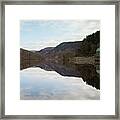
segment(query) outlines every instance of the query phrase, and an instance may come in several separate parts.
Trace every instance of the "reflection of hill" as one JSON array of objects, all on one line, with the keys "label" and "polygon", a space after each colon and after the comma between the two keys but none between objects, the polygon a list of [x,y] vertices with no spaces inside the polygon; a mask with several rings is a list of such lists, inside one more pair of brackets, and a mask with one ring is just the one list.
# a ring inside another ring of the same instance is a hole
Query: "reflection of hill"
[{"label": "reflection of hill", "polygon": [[[43,63],[39,64],[33,64],[33,66],[40,67],[42,69],[49,71],[55,71],[61,75],[64,76],[75,77],[79,77],[83,78],[83,81],[92,86],[98,89],[100,89],[100,82],[99,75],[96,71],[96,67],[94,65],[86,64],[78,65],[80,64],[66,64],[50,63]],[[29,67],[32,67],[32,64],[27,63],[27,65],[25,65],[23,65],[24,67],[22,67],[22,69],[25,69],[25,67],[25,66],[26,66],[26,68]]]}]

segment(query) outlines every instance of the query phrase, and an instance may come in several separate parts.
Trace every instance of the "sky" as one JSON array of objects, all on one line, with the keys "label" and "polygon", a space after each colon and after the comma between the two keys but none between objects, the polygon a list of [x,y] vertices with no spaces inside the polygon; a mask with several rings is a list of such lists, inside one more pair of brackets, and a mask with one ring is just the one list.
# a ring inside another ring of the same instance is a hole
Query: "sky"
[{"label": "sky", "polygon": [[40,50],[47,47],[54,47],[63,42],[78,41],[82,41],[86,36],[91,34],[99,30],[100,30],[100,21],[98,20],[21,20],[20,23],[20,48],[23,48],[27,50]]}]

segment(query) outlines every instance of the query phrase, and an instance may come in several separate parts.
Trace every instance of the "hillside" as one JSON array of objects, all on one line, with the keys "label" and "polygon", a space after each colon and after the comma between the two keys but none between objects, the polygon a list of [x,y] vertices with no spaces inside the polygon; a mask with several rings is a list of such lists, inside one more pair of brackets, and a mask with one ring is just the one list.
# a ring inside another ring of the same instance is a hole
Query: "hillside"
[{"label": "hillside", "polygon": [[47,59],[51,60],[62,61],[60,60],[65,61],[67,61],[71,58],[76,57],[91,57],[97,54],[96,53],[97,48],[100,48],[100,31],[97,31],[97,32],[87,36],[85,37],[87,38],[83,39],[83,41],[68,42],[64,42],[56,46],[57,47],[46,48],[39,51],[37,51],[45,60],[49,60]]},{"label": "hillside", "polygon": [[42,61],[42,57],[38,54],[35,52],[30,51],[20,48],[20,69],[24,69],[24,68],[32,66],[38,64]]},{"label": "hillside", "polygon": [[51,62],[55,61],[53,62],[59,63],[61,64],[70,62],[78,64],[87,64],[87,60],[88,62],[88,64],[95,64],[96,60],[98,65],[99,63],[99,59],[100,59],[98,50],[101,51],[99,50],[100,46],[100,31],[98,31],[90,35],[86,36],[87,37],[83,39],[83,41],[65,42],[64,42],[60,44],[55,47],[48,47],[43,49],[39,51],[34,51],[34,52],[22,49],[20,49],[21,63],[25,61],[30,59],[32,61],[36,63],[37,61],[38,63],[42,61]]}]

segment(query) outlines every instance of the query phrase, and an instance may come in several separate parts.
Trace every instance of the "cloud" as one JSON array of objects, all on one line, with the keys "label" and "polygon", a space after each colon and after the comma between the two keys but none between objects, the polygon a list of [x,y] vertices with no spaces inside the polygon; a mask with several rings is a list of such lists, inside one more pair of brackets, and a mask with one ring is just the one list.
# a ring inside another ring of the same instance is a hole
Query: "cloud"
[{"label": "cloud", "polygon": [[24,31],[28,32],[32,32],[32,29],[30,28],[28,29],[24,29]]}]

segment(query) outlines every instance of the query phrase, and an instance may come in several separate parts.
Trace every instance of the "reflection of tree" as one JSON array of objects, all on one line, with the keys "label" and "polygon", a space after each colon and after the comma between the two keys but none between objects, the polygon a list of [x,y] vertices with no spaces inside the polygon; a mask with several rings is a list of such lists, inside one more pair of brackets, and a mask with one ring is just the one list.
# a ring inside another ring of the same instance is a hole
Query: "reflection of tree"
[{"label": "reflection of tree", "polygon": [[22,64],[21,70],[29,67],[33,67],[34,66],[39,67],[45,70],[50,71],[55,71],[61,75],[64,76],[75,77],[79,77],[83,78],[83,81],[92,86],[98,89],[100,89],[100,77],[98,73],[96,71],[96,67],[94,65],[86,64],[81,64],[83,65],[77,64],[69,64],[69,61],[68,63],[66,62],[62,62],[58,63],[54,62],[38,62],[31,60],[33,61],[26,61],[26,62]]},{"label": "reflection of tree", "polygon": [[42,61],[42,60],[39,54],[34,54],[33,52],[22,49],[20,49],[20,69],[24,69],[28,67],[32,67],[31,66],[41,63],[39,62]]}]

